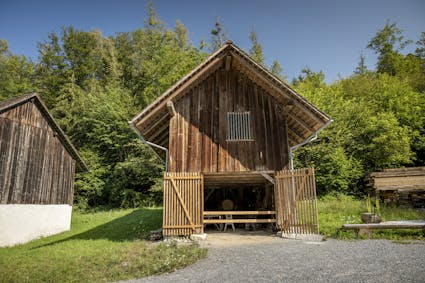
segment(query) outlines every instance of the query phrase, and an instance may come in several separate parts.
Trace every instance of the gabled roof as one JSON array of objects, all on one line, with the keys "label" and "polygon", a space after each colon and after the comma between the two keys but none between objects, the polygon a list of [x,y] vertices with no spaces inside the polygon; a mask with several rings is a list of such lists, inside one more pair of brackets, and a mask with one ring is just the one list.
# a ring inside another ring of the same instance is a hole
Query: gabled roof
[{"label": "gabled roof", "polygon": [[32,93],[10,99],[0,103],[0,114],[1,114],[29,102],[33,102],[37,107],[50,126],[57,134],[62,144],[70,155],[71,155],[76,162],[78,170],[84,170],[88,171],[89,169],[72,144],[70,140],[56,122],[46,106],[38,95],[34,93]]},{"label": "gabled roof", "polygon": [[138,130],[143,137],[147,140],[168,148],[168,123],[170,116],[167,110],[167,102],[171,101],[175,102],[188,93],[190,89],[200,83],[211,74],[220,68],[232,68],[237,70],[244,74],[274,97],[287,112],[288,132],[290,146],[294,146],[307,140],[315,133],[328,124],[331,120],[327,115],[322,112],[265,68],[261,65],[257,63],[245,52],[229,41],[188,74],[170,88],[131,120],[130,124]]}]

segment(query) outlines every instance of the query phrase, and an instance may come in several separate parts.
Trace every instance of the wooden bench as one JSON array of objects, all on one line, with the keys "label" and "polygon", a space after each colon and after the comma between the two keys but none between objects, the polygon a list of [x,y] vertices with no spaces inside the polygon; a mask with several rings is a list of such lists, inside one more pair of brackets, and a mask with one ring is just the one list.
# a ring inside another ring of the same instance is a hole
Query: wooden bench
[{"label": "wooden bench", "polygon": [[[275,223],[277,219],[271,218],[260,219],[254,218],[238,218],[228,219],[224,218],[210,219],[204,219],[204,224],[214,224],[237,223]],[[204,211],[203,216],[224,216],[228,215],[235,216],[248,216],[255,217],[259,215],[268,215],[272,216],[276,215],[276,211]]]},{"label": "wooden bench", "polygon": [[348,230],[355,230],[357,235],[364,235],[370,238],[372,234],[372,229],[422,229],[425,236],[425,221],[421,220],[407,220],[405,221],[390,221],[378,223],[360,224],[344,224],[341,228]]}]

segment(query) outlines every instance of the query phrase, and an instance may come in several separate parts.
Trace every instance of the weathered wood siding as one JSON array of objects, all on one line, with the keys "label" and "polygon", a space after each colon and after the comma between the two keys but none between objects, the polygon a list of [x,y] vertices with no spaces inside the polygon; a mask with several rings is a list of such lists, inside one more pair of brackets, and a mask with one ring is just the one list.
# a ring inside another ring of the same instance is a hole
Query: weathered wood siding
[{"label": "weathered wood siding", "polygon": [[0,204],[73,204],[73,187],[75,167],[75,162],[63,146],[35,104],[28,102],[1,114],[0,115]]},{"label": "weathered wood siding", "polygon": [[[180,100],[175,103],[176,114],[170,119],[169,148],[169,172],[227,172],[261,170],[281,170],[287,168],[289,160],[288,156],[289,152],[285,119],[282,111],[278,109],[278,102],[263,89],[237,70],[231,70],[219,69],[194,88]],[[227,113],[250,111],[251,121],[251,130],[253,137],[252,141],[226,141],[227,125]]]}]

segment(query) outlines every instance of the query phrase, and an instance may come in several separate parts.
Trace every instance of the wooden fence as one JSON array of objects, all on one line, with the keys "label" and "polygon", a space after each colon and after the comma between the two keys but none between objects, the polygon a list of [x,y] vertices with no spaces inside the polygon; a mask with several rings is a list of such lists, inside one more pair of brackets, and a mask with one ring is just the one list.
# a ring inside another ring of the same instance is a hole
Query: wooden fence
[{"label": "wooden fence", "polygon": [[296,234],[316,234],[319,232],[317,207],[316,200],[316,191],[314,173],[314,168],[306,168],[308,169],[286,170],[276,172],[275,195],[275,202],[277,217],[277,228],[285,233]]},{"label": "wooden fence", "polygon": [[164,185],[163,234],[165,237],[170,236],[187,236],[196,233],[203,233],[203,216],[204,198],[203,177],[201,173],[175,172],[166,172],[164,175]]}]

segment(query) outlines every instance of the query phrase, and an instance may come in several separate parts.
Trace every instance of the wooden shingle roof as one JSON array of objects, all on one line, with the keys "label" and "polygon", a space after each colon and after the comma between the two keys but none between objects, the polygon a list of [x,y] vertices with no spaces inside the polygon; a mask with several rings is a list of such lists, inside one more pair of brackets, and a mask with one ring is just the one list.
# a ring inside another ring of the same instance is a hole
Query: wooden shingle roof
[{"label": "wooden shingle roof", "polygon": [[195,86],[201,82],[214,72],[220,68],[232,68],[239,71],[248,77],[254,82],[265,90],[277,100],[283,108],[290,109],[287,114],[289,142],[290,146],[295,146],[305,141],[330,122],[331,120],[326,114],[322,112],[265,68],[261,65],[257,63],[245,52],[229,41],[188,74],[171,87],[131,120],[130,124],[138,130],[143,137],[147,140],[168,148],[168,125],[170,116],[167,110],[167,101],[175,102],[190,91]]},{"label": "wooden shingle roof", "polygon": [[54,119],[47,107],[42,101],[40,97],[35,93],[31,93],[0,102],[0,114],[8,111],[19,106],[30,102],[34,103],[48,123],[49,125],[57,135],[61,143],[70,155],[76,161],[77,165],[77,169],[81,171],[88,171],[89,169],[82,158],[80,156],[68,137],[63,131]]}]

